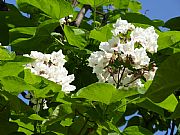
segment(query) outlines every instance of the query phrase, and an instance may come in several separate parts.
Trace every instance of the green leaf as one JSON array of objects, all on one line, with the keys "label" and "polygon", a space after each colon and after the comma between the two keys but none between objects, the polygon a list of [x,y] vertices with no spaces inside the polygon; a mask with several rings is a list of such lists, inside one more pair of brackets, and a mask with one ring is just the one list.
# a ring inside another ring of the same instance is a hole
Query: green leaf
[{"label": "green leaf", "polygon": [[128,9],[129,1],[131,0],[113,0],[113,6],[114,4],[115,8],[120,9]]},{"label": "green leaf", "polygon": [[138,13],[127,13],[123,15],[121,15],[122,20],[123,19],[126,20],[130,23],[137,23],[149,25],[153,26],[157,29],[159,29],[157,25],[156,27],[156,23],[155,23],[147,17],[145,15]]},{"label": "green leaf", "polygon": [[77,97],[81,98],[85,98],[92,101],[98,101],[106,104],[110,104],[113,94],[114,93],[116,92],[116,88],[113,85],[104,83],[96,83],[91,85],[90,85],[81,89],[77,92]]},{"label": "green leaf", "polygon": [[126,128],[123,133],[123,135],[153,135],[153,133],[152,133],[148,130],[142,127],[138,126],[131,126],[127,128]]},{"label": "green leaf", "polygon": [[107,41],[112,38],[112,36],[111,29],[112,29],[110,25],[107,25],[101,28],[96,30],[97,29],[92,30],[90,33],[89,38],[92,38],[103,42]]},{"label": "green leaf", "polygon": [[73,111],[71,107],[71,104],[60,104],[62,105],[58,105],[53,112],[52,115],[50,115],[48,119],[44,120],[43,123],[45,125],[50,125],[58,121],[65,119],[68,115],[69,114],[73,113]]},{"label": "green leaf", "polygon": [[128,8],[129,6],[130,10],[130,11],[137,12],[139,12],[142,8],[141,3],[139,1],[135,0],[130,0]]},{"label": "green leaf", "polygon": [[160,107],[154,103],[150,100],[148,99],[143,100],[142,102],[136,103],[136,105],[146,109],[154,112],[161,115],[162,116],[164,116],[164,110]]},{"label": "green leaf", "polygon": [[51,32],[54,31],[57,26],[59,26],[59,21],[51,19],[46,21],[45,21],[42,23],[36,28],[36,32],[32,37],[28,38],[19,38],[10,43],[14,51],[24,53],[30,53],[30,51],[34,50],[38,51],[42,51],[43,52],[54,42],[54,38],[51,36]]},{"label": "green leaf", "polygon": [[158,44],[158,50],[159,50],[170,47],[175,44],[179,42],[180,42],[180,32],[178,31],[169,31],[165,32],[159,33]]},{"label": "green leaf", "polygon": [[178,89],[180,86],[180,53],[177,53],[167,58],[160,66],[157,71],[153,81],[151,85],[145,94],[145,96],[149,97],[152,101],[156,102],[160,102],[167,98],[168,96],[172,94],[174,90]]},{"label": "green leaf", "polygon": [[164,27],[170,28],[171,30],[175,30],[180,31],[180,17],[176,17],[174,18],[173,18],[169,20],[166,22],[165,23]]},{"label": "green leaf", "polygon": [[105,83],[95,83],[93,84],[92,84],[88,86],[81,89],[77,92],[75,97],[80,98],[85,98],[92,101],[97,101],[107,104],[107,105],[111,103],[119,101],[124,98],[138,93],[137,92],[136,90],[116,90],[116,89],[113,85]]},{"label": "green leaf", "polygon": [[0,47],[0,60],[13,60],[15,57],[15,53],[9,51],[5,48],[1,46]]},{"label": "green leaf", "polygon": [[70,126],[73,122],[72,123],[73,119],[71,118],[67,118],[64,120],[62,120],[60,124],[65,127],[66,126]]},{"label": "green leaf", "polygon": [[165,99],[165,100],[160,103],[157,103],[155,104],[169,111],[170,112],[174,112],[175,109],[178,103],[178,102],[175,96],[173,95],[175,94],[172,94]]},{"label": "green leaf", "polygon": [[179,102],[175,109],[174,113],[169,117],[172,119],[176,119],[180,118],[180,112],[179,114],[180,110],[180,102]]},{"label": "green leaf", "polygon": [[59,94],[63,95],[65,93],[61,91],[61,85],[55,83],[46,79],[46,78],[32,74],[30,70],[28,69],[29,70],[24,70],[24,79],[26,82],[27,83],[33,86],[37,89],[39,90],[34,91],[34,96],[37,98],[45,98],[49,96],[53,96],[52,95],[47,93],[51,92],[49,91],[54,92],[54,93],[51,93],[53,94],[56,92],[60,92]]},{"label": "green leaf", "polygon": [[47,0],[49,1],[45,0],[17,0],[17,4],[19,7],[19,8],[23,10],[24,9],[29,5],[33,6],[39,9],[51,17],[58,20],[73,13],[73,9],[71,5],[72,4],[64,0]]},{"label": "green leaf", "polygon": [[18,95],[16,94],[19,94],[21,92],[23,92],[25,90],[36,90],[34,87],[28,84],[21,78],[13,76],[6,76],[2,78],[0,78],[0,79],[3,86],[3,89],[10,92],[10,93]]},{"label": "green leaf", "polygon": [[70,44],[76,46],[80,48],[84,48],[87,44],[86,35],[85,31],[84,31],[81,29],[74,27],[70,26],[66,26],[65,24],[64,28],[64,32],[69,43]]},{"label": "green leaf", "polygon": [[36,27],[17,27],[19,28],[14,28],[9,31],[9,38],[10,42],[11,42],[19,38],[28,38],[32,37],[35,33],[36,31]]},{"label": "green leaf", "polygon": [[0,65],[0,77],[9,76],[18,76],[19,73],[23,71],[24,67],[22,65],[24,64],[20,62],[9,62],[7,63],[6,63],[2,65]]},{"label": "green leaf", "polygon": [[9,9],[8,12],[2,11],[0,11],[0,21],[1,19],[0,28],[0,42],[4,45],[9,45],[9,28],[19,27],[28,26],[34,26],[34,24],[31,19],[27,18],[21,14],[19,10],[16,7],[16,6],[9,4],[6,3],[6,5],[8,8]]},{"label": "green leaf", "polygon": [[33,125],[29,122],[25,121],[27,122],[23,122],[19,119],[15,120],[11,120],[12,122],[16,122],[19,126],[18,131],[21,132],[22,132],[28,135],[29,133],[29,135],[34,133],[34,125]]},{"label": "green leaf", "polygon": [[33,120],[37,120],[41,121],[46,120],[37,114],[33,114],[28,117],[28,118]]},{"label": "green leaf", "polygon": [[89,5],[95,8],[96,7],[106,4],[104,5],[109,4],[114,0],[79,0],[77,1],[83,4]]}]

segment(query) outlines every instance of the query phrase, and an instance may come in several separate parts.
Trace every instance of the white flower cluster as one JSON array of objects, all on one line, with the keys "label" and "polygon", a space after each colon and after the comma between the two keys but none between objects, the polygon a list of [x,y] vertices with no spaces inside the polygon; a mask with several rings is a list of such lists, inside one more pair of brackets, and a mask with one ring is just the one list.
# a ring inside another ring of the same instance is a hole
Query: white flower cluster
[{"label": "white flower cluster", "polygon": [[69,84],[74,80],[74,75],[68,75],[68,72],[64,66],[65,62],[66,62],[64,58],[66,58],[65,57],[62,52],[62,50],[57,51],[59,52],[53,52],[50,54],[44,54],[40,52],[35,51],[31,51],[31,53],[30,55],[26,54],[24,56],[33,58],[35,61],[31,63],[26,65],[26,68],[30,69],[33,74],[41,76],[43,77],[58,84],[62,85],[62,91],[64,91],[66,93],[70,93],[70,92],[75,90],[77,88],[74,86]]},{"label": "white flower cluster", "polygon": [[136,27],[132,24],[127,22],[128,21],[120,19],[113,25],[114,29],[111,31],[113,35],[112,39],[108,40],[108,42],[101,42],[99,47],[100,51],[93,52],[89,58],[89,66],[93,68],[93,73],[96,73],[99,82],[106,82],[114,84],[117,88],[136,87],[144,87],[142,80],[146,81],[149,80],[153,80],[157,68],[153,62],[150,62],[150,59],[147,53],[151,54],[156,53],[158,47],[157,42],[158,36],[155,31],[153,26],[144,29],[140,27]]},{"label": "white flower cluster", "polygon": [[61,25],[72,22],[73,15],[70,15],[64,18],[61,18],[59,21]]}]

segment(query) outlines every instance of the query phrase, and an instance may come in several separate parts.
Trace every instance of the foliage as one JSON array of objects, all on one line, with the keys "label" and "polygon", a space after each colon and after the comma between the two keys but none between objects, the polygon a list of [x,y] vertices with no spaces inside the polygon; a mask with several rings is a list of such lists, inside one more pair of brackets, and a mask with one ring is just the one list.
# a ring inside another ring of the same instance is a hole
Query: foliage
[{"label": "foliage", "polygon": [[[17,0],[17,7],[6,3],[7,11],[0,11],[0,44],[1,42],[0,51],[0,131],[1,135],[26,135],[64,135],[142,135],[150,135],[156,132],[171,129],[171,134],[173,134],[175,126],[180,128],[180,103],[179,99],[180,93],[180,36],[179,17],[173,18],[164,23],[162,20],[152,20],[140,13],[141,3],[136,0],[78,0],[77,4],[75,0]],[[151,62],[155,62],[158,68],[153,81],[144,82],[144,88],[139,88],[134,87],[126,89],[121,88],[119,89],[113,85],[105,82],[99,82],[91,67],[88,66],[88,59],[91,53],[95,51],[99,51],[99,44],[112,38],[112,33],[113,25],[119,17],[138,27],[146,28],[150,26],[154,27],[156,32],[159,36],[158,41],[158,52],[153,54],[146,54],[151,58]],[[29,57],[25,57],[24,54],[30,54],[31,51],[38,51],[46,54],[50,54],[54,51],[60,50],[64,53],[66,62],[64,66],[68,70],[68,74],[74,74],[75,79],[71,84],[76,86],[76,90],[70,93],[64,93],[61,86],[51,80],[30,72],[30,70],[25,68],[26,64],[34,62],[36,60]],[[67,21],[69,15],[73,15],[72,21],[64,24],[60,24],[60,19],[63,18]],[[79,16],[84,17],[81,24],[78,28],[75,24]],[[79,9],[83,9],[84,13],[88,10],[89,14],[84,16]],[[160,26],[170,29],[166,31],[161,31]],[[11,46],[12,52],[5,48],[5,46]],[[128,120],[127,116],[137,114]],[[123,131],[121,126],[126,127]],[[22,15],[23,11],[26,15]],[[176,134],[179,134],[179,129]]]}]

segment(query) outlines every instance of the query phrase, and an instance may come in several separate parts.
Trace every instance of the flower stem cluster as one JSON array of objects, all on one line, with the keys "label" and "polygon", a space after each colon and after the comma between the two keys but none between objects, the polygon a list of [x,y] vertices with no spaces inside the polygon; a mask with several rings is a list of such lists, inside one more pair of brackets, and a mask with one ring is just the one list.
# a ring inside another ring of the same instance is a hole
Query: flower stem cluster
[{"label": "flower stem cluster", "polygon": [[136,27],[132,24],[127,22],[128,21],[120,19],[113,25],[114,29],[111,31],[113,34],[112,38],[106,42],[101,42],[99,47],[100,51],[93,52],[89,58],[89,66],[93,68],[93,73],[96,73],[99,82],[107,82],[116,85],[117,88],[138,87],[144,87],[143,82],[150,80],[153,80],[157,68],[154,62],[151,62],[148,54],[152,54],[157,52],[158,45],[157,44],[158,35],[157,35],[153,26],[144,29],[140,27]]},{"label": "flower stem cluster", "polygon": [[31,51],[31,53],[30,55],[26,54],[24,56],[33,58],[35,61],[31,63],[26,65],[26,68],[31,70],[31,71],[33,74],[41,76],[45,78],[58,84],[62,85],[62,91],[64,91],[66,93],[70,93],[70,92],[75,90],[77,88],[74,86],[69,84],[74,80],[74,75],[68,75],[68,72],[64,66],[65,62],[66,62],[64,58],[66,58],[65,57],[62,52],[62,50],[57,51],[59,52],[53,52],[50,54],[44,54],[40,52],[35,51]]}]

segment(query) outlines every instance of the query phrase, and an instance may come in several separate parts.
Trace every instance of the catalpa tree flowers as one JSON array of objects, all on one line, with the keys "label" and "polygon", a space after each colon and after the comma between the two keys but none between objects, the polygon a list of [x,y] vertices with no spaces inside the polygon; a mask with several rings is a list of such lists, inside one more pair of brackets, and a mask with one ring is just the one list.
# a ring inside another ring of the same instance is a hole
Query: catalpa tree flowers
[{"label": "catalpa tree flowers", "polygon": [[140,27],[136,27],[132,24],[126,21],[119,18],[113,26],[115,28],[111,31],[114,37],[106,42],[101,42],[99,47],[100,51],[93,52],[88,59],[90,67],[93,67],[93,71],[97,76],[99,82],[107,82],[112,84],[116,86],[116,88],[140,87],[144,87],[143,83],[149,80],[153,80],[155,73],[157,69],[156,65],[150,58],[147,54],[152,54],[157,52],[158,44],[157,46],[158,33],[157,35],[153,26],[152,26],[145,29]]},{"label": "catalpa tree flowers", "polygon": [[29,55],[27,54],[23,56],[34,58],[36,60],[32,63],[26,65],[26,68],[31,70],[32,73],[36,75],[42,76],[43,77],[60,85],[62,85],[62,91],[64,91],[66,93],[70,93],[70,92],[75,90],[77,88],[74,86],[69,84],[74,80],[74,75],[68,75],[68,72],[64,66],[65,62],[66,62],[65,57],[62,52],[62,50],[57,51],[59,52],[53,52],[50,54],[44,54],[40,52],[35,51],[31,51],[31,54]]}]

